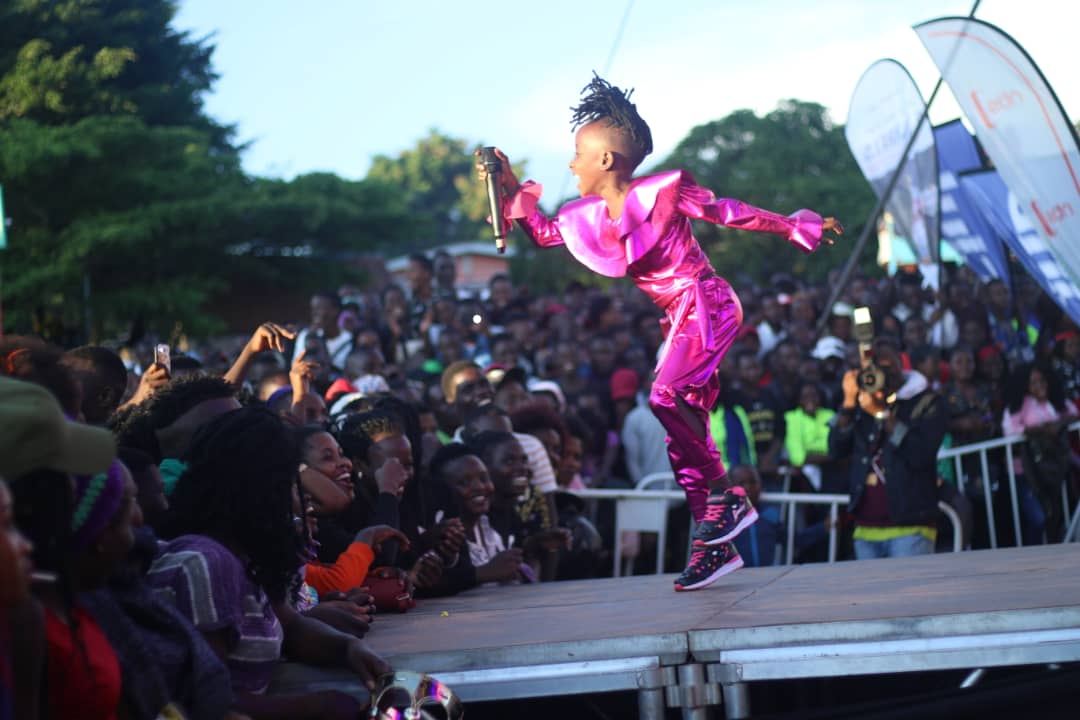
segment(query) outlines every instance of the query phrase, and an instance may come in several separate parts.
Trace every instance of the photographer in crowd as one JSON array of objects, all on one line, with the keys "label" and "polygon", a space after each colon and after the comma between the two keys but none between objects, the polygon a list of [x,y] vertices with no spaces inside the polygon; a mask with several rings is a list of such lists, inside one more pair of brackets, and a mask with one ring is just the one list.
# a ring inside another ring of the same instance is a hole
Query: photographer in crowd
[{"label": "photographer in crowd", "polygon": [[854,524],[854,546],[856,559],[908,556],[933,553],[936,539],[937,495],[936,456],[946,430],[946,414],[940,397],[930,389],[927,379],[918,372],[902,370],[900,351],[891,337],[880,337],[865,345],[862,369],[849,371],[843,378],[843,403],[829,437],[829,454],[834,459],[851,458],[849,483]]}]

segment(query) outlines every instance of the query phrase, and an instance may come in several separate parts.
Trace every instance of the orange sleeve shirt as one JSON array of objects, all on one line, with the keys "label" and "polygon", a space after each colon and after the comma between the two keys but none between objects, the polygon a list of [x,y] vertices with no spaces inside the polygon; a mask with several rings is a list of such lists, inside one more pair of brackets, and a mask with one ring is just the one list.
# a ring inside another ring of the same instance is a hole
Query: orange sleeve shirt
[{"label": "orange sleeve shirt", "polygon": [[374,559],[374,552],[368,545],[353,541],[332,565],[310,563],[306,565],[305,581],[321,596],[332,591],[347,592],[352,589],[361,586]]}]

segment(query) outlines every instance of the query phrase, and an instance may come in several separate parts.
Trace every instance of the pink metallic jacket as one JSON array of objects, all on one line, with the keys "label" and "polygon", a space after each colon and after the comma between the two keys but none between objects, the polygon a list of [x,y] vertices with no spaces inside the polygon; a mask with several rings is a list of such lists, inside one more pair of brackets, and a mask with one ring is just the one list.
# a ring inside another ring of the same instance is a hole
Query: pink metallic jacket
[{"label": "pink metallic jacket", "polygon": [[537,208],[542,186],[527,180],[504,208],[504,217],[509,220],[517,220],[538,246],[549,247],[564,244],[575,258],[597,273],[611,277],[628,276],[663,309],[699,278],[713,273],[713,268],[691,232],[690,219],[699,219],[735,228],[782,235],[808,254],[816,248],[822,235],[822,217],[811,211],[802,209],[790,216],[778,215],[732,199],[717,199],[711,191],[696,185],[688,172],[676,170],[635,179],[628,193],[621,217],[612,220],[602,197],[588,196],[568,203],[559,210],[556,219],[549,218]]},{"label": "pink metallic jacket", "polygon": [[[600,196],[588,196],[565,204],[553,220],[537,208],[542,186],[527,180],[504,207],[504,219],[516,221],[541,248],[564,244],[575,258],[595,272],[612,278],[627,275],[666,313],[672,329],[680,329],[690,310],[702,301],[698,296],[702,279],[716,274],[691,231],[690,219],[699,219],[739,229],[780,234],[808,254],[818,247],[822,233],[822,217],[809,210],[800,210],[790,216],[778,215],[732,199],[717,199],[711,191],[695,184],[689,172],[675,170],[633,180],[620,218],[611,219],[604,201]],[[707,350],[715,343],[709,328],[702,325],[700,329]]]}]

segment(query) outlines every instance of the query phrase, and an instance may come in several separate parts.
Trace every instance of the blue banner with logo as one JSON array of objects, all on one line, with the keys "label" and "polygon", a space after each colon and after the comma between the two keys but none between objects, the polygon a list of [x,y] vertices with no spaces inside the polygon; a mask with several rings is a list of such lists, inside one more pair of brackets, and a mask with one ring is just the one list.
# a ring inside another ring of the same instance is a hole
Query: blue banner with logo
[{"label": "blue banner with logo", "polygon": [[1025,210],[1018,196],[1012,193],[995,169],[960,174],[959,179],[961,196],[982,214],[990,228],[1010,249],[1036,282],[1066,313],[1075,322],[1080,324],[1080,290],[1070,279]]},{"label": "blue banner with logo", "polygon": [[933,128],[938,158],[940,197],[940,219],[942,239],[949,243],[983,282],[1000,277],[1009,283],[1009,271],[1002,243],[981,212],[961,193],[958,178],[961,173],[983,169],[982,161],[974,139],[959,119]]},{"label": "blue banner with logo", "polygon": [[943,18],[920,24],[915,29],[972,126],[983,148],[1009,190],[1016,195],[1027,217],[1073,288],[1080,283],[1080,141],[1073,125],[1047,81],[1029,54],[1002,30],[986,22],[969,18]]}]

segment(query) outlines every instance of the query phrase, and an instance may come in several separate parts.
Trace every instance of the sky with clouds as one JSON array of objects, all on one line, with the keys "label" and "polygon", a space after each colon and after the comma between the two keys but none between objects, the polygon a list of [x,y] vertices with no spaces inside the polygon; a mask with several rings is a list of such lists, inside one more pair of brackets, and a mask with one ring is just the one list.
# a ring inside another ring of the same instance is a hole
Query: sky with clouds
[{"label": "sky with clouds", "polygon": [[[787,97],[822,103],[835,121],[844,122],[851,93],[865,68],[887,56],[904,63],[928,98],[938,74],[910,26],[936,17],[968,15],[970,0],[546,0],[537,4],[487,0],[388,2],[381,0],[229,0],[181,0],[174,27],[215,43],[214,65],[221,78],[205,101],[208,112],[220,121],[237,125],[239,141],[249,143],[243,166],[252,174],[287,178],[312,171],[331,171],[348,178],[363,178],[376,154],[394,155],[412,147],[433,128],[473,144],[498,144],[516,161],[527,158],[531,177],[555,187],[566,186],[573,143],[568,110],[595,69],[619,87],[635,87],[634,99],[653,131],[656,160],[664,156],[695,126],[745,107],[763,115]],[[1080,83],[1076,79],[1076,30],[1080,25],[1080,4],[1055,0],[983,0],[976,16],[1003,29],[1025,46],[1056,91],[1070,118],[1080,119]],[[960,115],[954,100],[944,89],[932,108],[931,119],[940,123]]]}]

